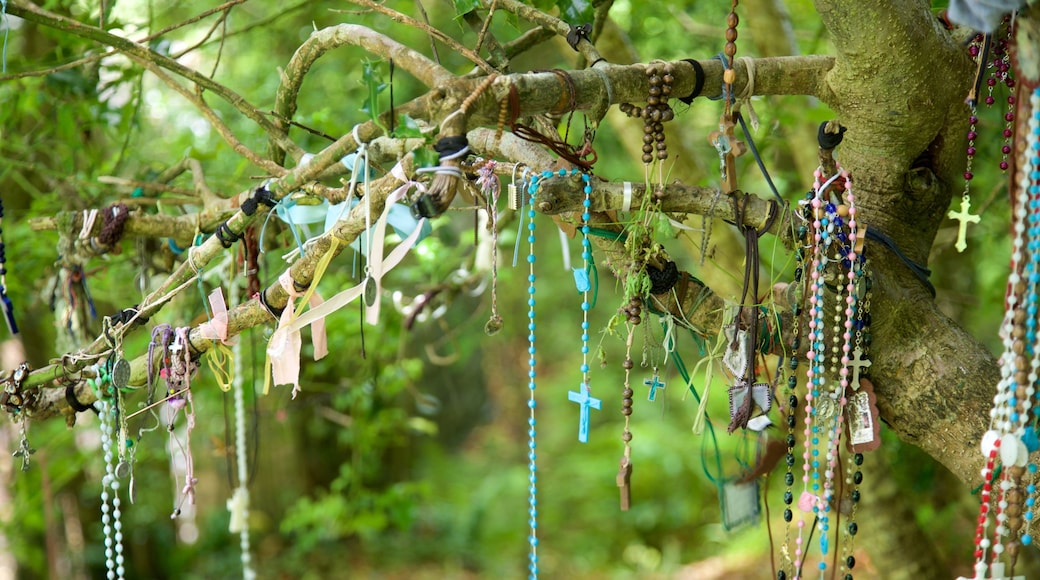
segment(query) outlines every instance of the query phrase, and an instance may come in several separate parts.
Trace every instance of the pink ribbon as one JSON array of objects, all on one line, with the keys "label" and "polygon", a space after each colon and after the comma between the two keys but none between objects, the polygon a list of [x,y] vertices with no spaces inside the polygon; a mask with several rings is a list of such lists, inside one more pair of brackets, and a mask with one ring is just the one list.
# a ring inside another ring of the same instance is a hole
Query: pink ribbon
[{"label": "pink ribbon", "polygon": [[[279,278],[279,282],[289,297],[286,306],[281,315],[278,327],[268,343],[267,352],[272,364],[272,381],[274,385],[293,384],[292,399],[299,393],[300,352],[303,345],[299,327],[293,328],[295,300],[303,294],[296,291],[290,272],[286,270]],[[313,322],[312,333],[312,341],[314,348],[314,360],[319,360],[327,355],[327,341],[324,320],[318,320]],[[312,310],[323,303],[322,298],[315,291],[308,302]]]},{"label": "pink ribbon", "polygon": [[[272,364],[272,381],[274,385],[293,384],[293,399],[299,391],[300,353],[302,340],[299,334],[303,327],[311,324],[316,361],[325,356],[327,352],[324,318],[362,295],[368,282],[376,284],[377,296],[381,290],[381,277],[399,263],[420,236],[424,221],[420,220],[413,232],[389,253],[384,259],[383,254],[386,224],[389,214],[395,203],[404,198],[412,186],[423,189],[421,184],[408,180],[399,164],[390,173],[404,184],[389,195],[386,200],[384,209],[375,225],[369,245],[367,278],[359,284],[337,294],[325,302],[315,292],[310,301],[310,309],[296,317],[293,311],[294,299],[302,295],[296,291],[288,271],[279,276],[279,281],[290,297],[280,319],[279,325],[269,342],[267,352]],[[380,300],[376,301],[366,308],[366,321],[373,325],[378,323]]]},{"label": "pink ribbon", "polygon": [[212,313],[212,317],[210,321],[204,323],[199,326],[200,337],[211,340],[219,340],[225,344],[229,345],[234,344],[235,339],[229,340],[227,336],[228,328],[228,309],[221,288],[218,287],[212,291],[208,297]]},{"label": "pink ribbon", "polygon": [[[309,324],[316,324],[327,316],[353,301],[364,292],[366,283],[375,283],[377,291],[381,291],[381,277],[398,265],[420,236],[424,220],[420,220],[413,232],[391,251],[384,259],[382,254],[384,245],[386,221],[390,210],[397,201],[403,198],[412,186],[420,186],[414,182],[407,182],[387,197],[385,208],[376,225],[369,249],[369,264],[368,275],[373,280],[363,280],[360,284],[336,294],[318,307],[314,307],[294,320],[289,328],[296,331]],[[378,321],[380,300],[376,300],[374,304],[366,308],[366,321],[374,326]],[[391,172],[397,177],[397,173]]]}]

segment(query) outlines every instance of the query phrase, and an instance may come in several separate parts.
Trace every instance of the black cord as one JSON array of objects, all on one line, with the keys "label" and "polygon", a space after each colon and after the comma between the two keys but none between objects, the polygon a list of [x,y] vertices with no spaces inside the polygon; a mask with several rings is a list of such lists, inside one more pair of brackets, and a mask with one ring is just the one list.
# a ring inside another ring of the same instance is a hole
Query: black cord
[{"label": "black cord", "polygon": [[253,216],[261,203],[269,208],[274,208],[278,202],[273,199],[273,195],[266,187],[266,185],[262,185],[254,191],[253,196],[242,203],[240,209],[248,216]]},{"label": "black cord", "polygon": [[434,148],[442,158],[451,156],[458,153],[468,146],[468,139],[463,135],[459,136],[449,136],[443,137],[435,144]]},{"label": "black cord", "polygon": [[69,406],[76,412],[93,411],[97,414],[99,414],[98,409],[93,404],[87,405],[79,401],[75,392],[75,384],[67,384],[65,391],[65,399]]},{"label": "black cord", "polygon": [[868,227],[866,233],[866,239],[878,242],[889,250],[907,266],[911,271],[928,290],[933,298],[936,296],[936,289],[929,279],[931,273],[930,269],[920,265],[906,257],[892,239],[882,232],[872,227]]},{"label": "black cord", "polygon": [[779,193],[766,168],[744,119],[738,110],[736,117],[740,125],[753,156],[769,187],[780,204],[786,203]]}]

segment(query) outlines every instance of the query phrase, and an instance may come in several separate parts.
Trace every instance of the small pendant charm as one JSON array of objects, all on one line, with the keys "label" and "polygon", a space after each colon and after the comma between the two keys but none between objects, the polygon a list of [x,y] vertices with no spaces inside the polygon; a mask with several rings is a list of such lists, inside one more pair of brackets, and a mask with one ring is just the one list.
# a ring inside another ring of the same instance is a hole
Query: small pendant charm
[{"label": "small pendant charm", "polygon": [[831,395],[827,394],[815,399],[815,405],[813,409],[816,415],[817,420],[822,421],[828,421],[836,416],[838,409],[838,405]]},{"label": "small pendant charm", "polygon": [[121,460],[117,465],[115,469],[115,473],[116,477],[120,479],[124,479],[128,477],[131,473],[131,466],[129,462],[125,460]]},{"label": "small pendant charm", "polygon": [[881,445],[879,412],[877,407],[873,384],[867,378],[861,378],[858,384],[858,389],[854,392],[851,384],[847,393],[847,404],[845,408],[847,433],[846,444],[847,449],[854,453],[862,453],[876,450]]},{"label": "small pendant charm", "polygon": [[644,385],[649,386],[648,400],[651,402],[655,401],[658,389],[665,389],[666,382],[659,380],[658,370],[655,366],[653,375],[651,379],[644,379]]},{"label": "small pendant charm", "polygon": [[503,325],[503,321],[501,317],[497,315],[493,315],[488,321],[485,326],[485,331],[486,335],[491,336],[495,335],[502,329]]},{"label": "small pendant charm", "polygon": [[370,307],[374,305],[378,298],[378,290],[375,281],[371,276],[367,276],[364,282],[364,299],[366,306]]},{"label": "small pendant charm", "polygon": [[732,531],[736,528],[746,524],[752,524],[757,522],[760,513],[759,492],[759,484],[757,479],[746,483],[741,483],[736,480],[729,480],[722,484],[720,491],[720,501],[722,509],[722,523],[725,531]]},{"label": "small pendant charm", "polygon": [[131,371],[131,365],[126,359],[120,358],[113,364],[111,380],[114,387],[121,390],[129,386]]},{"label": "small pendant charm", "polygon": [[23,426],[19,449],[13,453],[13,457],[22,459],[21,472],[27,472],[30,467],[30,456],[36,453],[36,449],[30,447],[25,430],[24,425]]},{"label": "small pendant charm", "polygon": [[629,511],[631,503],[631,490],[630,483],[632,471],[632,465],[628,457],[622,457],[620,464],[618,473],[616,477],[616,483],[619,488],[620,494],[620,509],[623,511]]}]

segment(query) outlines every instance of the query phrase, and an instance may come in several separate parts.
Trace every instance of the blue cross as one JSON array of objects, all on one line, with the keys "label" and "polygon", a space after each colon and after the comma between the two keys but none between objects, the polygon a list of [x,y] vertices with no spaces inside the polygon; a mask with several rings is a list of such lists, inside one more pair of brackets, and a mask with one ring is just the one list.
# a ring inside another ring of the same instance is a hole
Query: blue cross
[{"label": "blue cross", "polygon": [[655,401],[657,389],[665,389],[665,382],[659,380],[659,376],[655,373],[651,379],[644,379],[644,385],[649,386],[650,388],[648,400],[652,402]]},{"label": "blue cross", "polygon": [[589,395],[588,384],[583,381],[580,386],[581,392],[568,391],[568,399],[579,404],[580,413],[579,418],[579,425],[578,438],[580,442],[587,443],[588,439],[590,418],[590,407],[597,410],[601,409],[602,401]]}]

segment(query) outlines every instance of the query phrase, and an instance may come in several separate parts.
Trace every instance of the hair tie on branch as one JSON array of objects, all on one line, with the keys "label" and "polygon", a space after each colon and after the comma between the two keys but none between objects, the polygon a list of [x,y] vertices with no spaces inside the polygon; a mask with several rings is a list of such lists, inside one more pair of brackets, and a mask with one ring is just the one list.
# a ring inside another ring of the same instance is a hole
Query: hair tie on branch
[{"label": "hair tie on branch", "polygon": [[89,405],[84,404],[79,401],[75,392],[75,384],[70,384],[66,385],[65,394],[65,399],[71,409],[77,413],[87,411],[89,410],[99,414],[98,409],[93,404]]},{"label": "hair tie on branch", "polygon": [[231,248],[234,243],[241,239],[241,234],[234,232],[229,226],[227,221],[223,221],[218,227],[215,233],[221,244],[226,249]]},{"label": "hair tie on branch", "polygon": [[454,198],[459,179],[464,178],[460,167],[461,161],[469,152],[468,139],[463,135],[442,137],[433,147],[439,154],[439,165],[435,167],[418,169],[417,172],[433,172],[435,175],[428,192],[421,195],[412,206],[412,213],[417,218],[433,218],[445,212]]},{"label": "hair tie on branch", "polygon": [[695,83],[693,91],[687,97],[679,97],[680,101],[688,105],[692,105],[693,100],[697,97],[700,96],[705,82],[705,73],[703,68],[697,60],[693,59],[683,59],[684,61],[689,63],[693,67],[695,74]]},{"label": "hair tie on branch", "polygon": [[658,268],[650,264],[646,265],[646,272],[651,281],[651,286],[650,293],[655,295],[667,292],[673,288],[679,280],[679,272],[675,261],[667,261],[663,268]]},{"label": "hair tie on branch", "polygon": [[818,142],[820,149],[829,150],[833,150],[842,142],[844,133],[847,131],[847,128],[838,124],[836,133],[828,130],[832,123],[831,121],[826,121],[821,123],[818,129]]},{"label": "hair tie on branch", "polygon": [[468,148],[468,140],[466,136],[462,135],[460,136],[449,136],[443,137],[434,145],[434,149],[438,152],[441,161],[456,159],[464,154],[464,150]]},{"label": "hair tie on branch", "polygon": [[587,40],[591,43],[590,36],[592,29],[592,24],[589,23],[577,26],[571,25],[566,37],[567,42],[571,48],[577,52],[579,42],[583,39]]},{"label": "hair tie on branch", "polygon": [[124,309],[117,313],[108,317],[110,319],[113,326],[117,324],[127,324],[137,316],[135,323],[137,325],[142,325],[148,322],[149,318],[144,316],[139,316],[139,305],[132,306],[134,307]]},{"label": "hair tie on branch", "polygon": [[255,190],[252,197],[246,200],[242,203],[240,208],[243,213],[248,216],[253,216],[261,203],[269,208],[274,208],[278,202],[273,199],[273,194],[266,188],[266,183]]},{"label": "hair tie on branch", "polygon": [[262,290],[257,293],[258,300],[260,304],[274,319],[279,320],[284,311],[284,307],[280,308],[273,307],[267,302],[265,290]]}]

